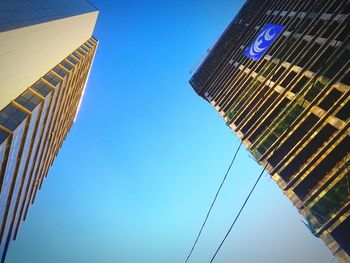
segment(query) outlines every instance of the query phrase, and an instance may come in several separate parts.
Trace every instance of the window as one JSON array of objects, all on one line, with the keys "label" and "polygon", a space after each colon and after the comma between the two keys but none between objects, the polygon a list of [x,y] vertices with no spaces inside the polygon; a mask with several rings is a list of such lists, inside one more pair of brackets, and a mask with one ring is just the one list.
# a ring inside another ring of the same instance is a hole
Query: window
[{"label": "window", "polygon": [[34,95],[33,93],[28,90],[27,90],[18,97],[15,100],[15,101],[29,110],[32,111],[35,109],[38,104],[40,104],[41,100],[38,96]]},{"label": "window", "polygon": [[304,49],[308,44],[309,43],[305,40],[302,40],[297,47],[295,47],[291,54],[288,58],[287,60],[290,62],[295,61],[295,59],[300,57],[301,56],[299,55],[304,53]]},{"label": "window", "polygon": [[308,34],[314,36],[325,23],[325,21],[323,20],[318,20],[314,25],[311,30]]},{"label": "window", "polygon": [[27,116],[28,115],[26,112],[22,111],[11,104],[9,104],[1,111],[0,112],[0,124],[9,129],[12,131],[14,131]]},{"label": "window", "polygon": [[257,149],[261,154],[264,154],[279,137],[284,133],[299,116],[302,112],[304,108],[300,105],[299,104],[295,104],[289,109],[284,110],[284,111],[283,115],[278,117],[279,118],[275,120],[276,122],[277,123],[272,123],[265,134],[260,144]]},{"label": "window", "polygon": [[267,77],[270,72],[274,69],[277,64],[276,62],[270,62],[265,70],[263,70],[262,75],[265,77]]},{"label": "window", "polygon": [[292,82],[295,77],[296,77],[297,73],[293,71],[290,71],[286,78],[282,81],[281,86],[285,88]]},{"label": "window", "polygon": [[87,52],[85,49],[84,50],[82,46],[77,50],[84,55],[88,54],[87,53]]},{"label": "window", "polygon": [[304,98],[310,102],[312,102],[317,95],[322,91],[325,86],[325,84],[319,81],[318,81],[313,85],[312,86],[308,92],[305,96],[306,97]]},{"label": "window", "polygon": [[346,121],[350,116],[350,101],[349,101],[341,108],[342,109],[338,111],[335,116],[340,119],[344,121]]},{"label": "window", "polygon": [[305,76],[301,76],[303,77],[298,81],[297,82],[293,88],[292,87],[291,91],[296,94],[301,90],[302,90],[302,87],[303,89],[305,85],[308,81],[310,79]]},{"label": "window", "polygon": [[83,45],[81,47],[87,54],[89,51],[90,50]]},{"label": "window", "polygon": [[71,55],[67,57],[67,61],[68,59],[72,64],[76,65],[77,63],[76,59],[74,59]]},{"label": "window", "polygon": [[[350,179],[350,175],[348,172],[339,182],[335,184],[333,188],[332,188],[311,208],[320,223],[325,223],[329,218],[333,211],[337,211],[343,205],[347,198],[350,193],[349,184]],[[344,171],[347,165],[350,169],[350,164],[349,162],[341,167],[337,173]]]},{"label": "window", "polygon": [[319,107],[320,107],[325,110],[329,110],[341,96],[342,94],[342,92],[336,89],[332,89],[332,91],[319,103]]},{"label": "window", "polygon": [[327,69],[325,73],[324,73],[326,77],[332,78],[338,73],[340,72],[342,68],[347,64],[350,59],[350,50],[346,48],[343,48],[342,53],[343,54],[338,55],[336,59],[333,60],[331,66]]},{"label": "window", "polygon": [[349,217],[341,223],[331,234],[331,235],[337,242],[345,251],[348,254],[350,254],[350,235],[347,233],[350,233],[350,217]]},{"label": "window", "polygon": [[51,73],[50,72],[46,74],[43,78],[54,86],[58,86],[56,85],[61,81],[58,78]]},{"label": "window", "polygon": [[[297,63],[300,67],[305,67],[305,66],[311,59],[313,55],[317,54],[321,46],[317,43],[313,43],[311,47],[310,46],[304,54],[303,54],[301,58]],[[319,63],[314,63],[317,64]]]},{"label": "window", "polygon": [[[0,129],[0,157],[1,159],[2,149],[2,144],[4,141],[9,135],[9,134],[4,131]],[[1,169],[1,165],[0,163],[0,167]]]},{"label": "window", "polygon": [[63,78],[67,75],[67,72],[59,66],[57,66],[52,69],[52,70],[57,74]]},{"label": "window", "polygon": [[32,89],[44,97],[45,97],[50,93],[52,89],[46,84],[43,81],[39,80],[39,81],[35,83],[35,84],[31,86]]},{"label": "window", "polygon": [[319,70],[320,70],[324,69],[327,64],[327,62],[331,57],[332,56],[335,49],[333,46],[328,46],[322,53],[320,57],[311,65],[310,70],[314,72],[316,72]]},{"label": "window", "polygon": [[267,61],[268,60],[263,59],[255,70],[258,74],[259,74],[262,68],[266,65]]},{"label": "window", "polygon": [[347,72],[343,77],[341,80],[341,82],[345,84],[350,86],[350,72]]},{"label": "window", "polygon": [[332,21],[328,26],[325,31],[321,34],[321,37],[325,38],[329,38],[333,32],[335,32],[339,24],[337,21]]},{"label": "window", "polygon": [[73,55],[79,59],[83,58],[82,57],[82,55],[80,55],[76,50],[75,52],[74,50]]},{"label": "window", "polygon": [[276,82],[277,79],[285,72],[286,68],[282,66],[277,70],[277,72],[275,71],[272,76],[271,79],[272,81]]}]

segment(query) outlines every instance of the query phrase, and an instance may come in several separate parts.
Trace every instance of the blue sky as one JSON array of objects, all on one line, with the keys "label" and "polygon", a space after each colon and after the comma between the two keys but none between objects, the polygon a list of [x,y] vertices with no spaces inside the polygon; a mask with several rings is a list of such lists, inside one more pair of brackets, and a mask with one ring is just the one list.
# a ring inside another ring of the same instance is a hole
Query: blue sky
[{"label": "blue sky", "polygon": [[[189,71],[215,42],[242,5],[243,1],[216,0],[140,1],[109,1],[95,0],[94,4],[101,10],[95,33],[100,42],[82,106],[77,119],[28,215],[27,221],[23,223],[17,240],[11,244],[7,259],[8,263],[81,263],[171,263],[184,262],[218,186],[230,162],[239,141],[211,106],[195,94],[188,83],[190,76]],[[297,211],[268,176],[264,175],[246,208],[219,254],[215,262],[222,263],[280,262],[327,263],[332,260],[332,255],[320,240],[312,236],[302,223]],[[247,151],[242,148],[226,183],[190,262],[208,262],[235,216],[261,169],[248,155]]]}]

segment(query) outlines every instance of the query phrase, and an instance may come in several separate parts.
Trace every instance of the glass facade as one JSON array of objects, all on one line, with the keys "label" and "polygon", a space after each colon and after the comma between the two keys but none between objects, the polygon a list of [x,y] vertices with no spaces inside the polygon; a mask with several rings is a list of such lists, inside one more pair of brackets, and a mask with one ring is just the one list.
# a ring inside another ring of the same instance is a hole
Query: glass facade
[{"label": "glass facade", "polygon": [[21,222],[25,219],[29,208],[42,184],[44,178],[66,136],[73,123],[88,75],[98,42],[92,37],[89,41],[89,49],[84,45],[86,52],[80,52],[80,47],[36,82],[4,108],[0,112],[0,224],[0,252],[1,260],[4,260],[10,241],[16,238]]},{"label": "glass facade", "polygon": [[20,199],[18,205],[18,210],[15,217],[14,226],[12,231],[13,233],[10,237],[15,238],[16,229],[18,228],[21,221],[21,216],[23,212],[26,198],[29,187],[32,182],[31,179],[32,178],[31,173],[36,155],[39,140],[40,140],[42,134],[42,130],[47,111],[48,105],[50,105],[51,97],[52,96],[48,96],[45,100],[41,110],[39,122],[38,122],[35,133],[35,137],[34,142],[32,147],[32,151],[30,155],[28,164],[24,177],[24,181],[22,186],[22,190],[20,195]]},{"label": "glass facade", "polygon": [[[350,138],[349,134],[350,120],[350,53],[349,18],[350,2],[338,0],[277,1],[250,0],[246,2],[192,77],[190,83],[197,94],[214,106],[232,130],[236,133],[259,163],[266,167],[272,177],[308,222],[314,236],[321,237],[336,256],[340,262],[350,262],[349,247],[349,232],[344,229],[349,229],[350,205],[347,166],[350,159]],[[266,24],[283,26],[284,30],[259,60],[253,60],[243,55],[247,49],[254,42],[260,31]]]},{"label": "glass facade", "polygon": [[[5,213],[7,201],[8,201],[8,197],[11,187],[12,182],[16,176],[15,172],[17,163],[17,159],[20,158],[19,154],[22,141],[22,137],[25,127],[25,120],[13,132],[12,142],[11,145],[11,149],[8,156],[8,160],[6,165],[6,169],[3,180],[1,188],[0,203],[0,217],[2,220],[1,226],[5,224],[6,220]],[[3,227],[1,227],[1,241],[2,243],[3,237],[2,239],[3,233]]]},{"label": "glass facade", "polygon": [[10,200],[10,204],[7,215],[4,216],[4,220],[5,226],[4,230],[3,237],[7,238],[9,235],[10,228],[13,223],[14,216],[15,210],[15,206],[17,205],[17,201],[23,180],[24,171],[27,163],[30,147],[32,144],[33,134],[37,119],[40,106],[39,104],[32,112],[30,119],[30,123],[29,123],[26,136],[23,138],[25,141],[19,166],[16,178],[12,179],[15,180],[12,195],[8,199]]}]

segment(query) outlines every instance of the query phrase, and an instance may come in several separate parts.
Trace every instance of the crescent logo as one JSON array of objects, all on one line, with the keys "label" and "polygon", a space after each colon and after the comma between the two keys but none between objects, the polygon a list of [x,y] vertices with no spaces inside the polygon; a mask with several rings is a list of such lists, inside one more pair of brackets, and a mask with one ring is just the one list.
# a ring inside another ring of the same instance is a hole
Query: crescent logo
[{"label": "crescent logo", "polygon": [[253,59],[254,60],[258,60],[264,55],[267,50],[272,44],[281,32],[283,31],[284,27],[280,25],[270,24],[266,24],[260,31],[257,37],[247,49],[244,54],[246,56]]}]

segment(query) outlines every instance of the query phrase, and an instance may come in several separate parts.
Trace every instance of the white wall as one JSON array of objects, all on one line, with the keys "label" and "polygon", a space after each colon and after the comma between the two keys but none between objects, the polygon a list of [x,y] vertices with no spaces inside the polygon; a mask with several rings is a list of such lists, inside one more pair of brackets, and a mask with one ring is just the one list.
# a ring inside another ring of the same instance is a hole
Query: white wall
[{"label": "white wall", "polygon": [[98,15],[98,11],[93,12],[25,27],[0,33],[0,109],[6,106],[10,101],[14,99],[68,55],[91,37],[96,21]]}]

